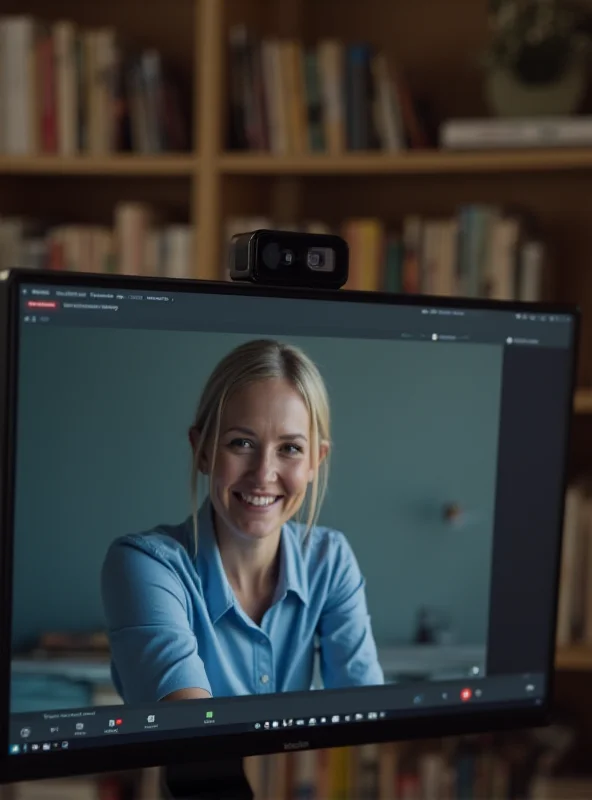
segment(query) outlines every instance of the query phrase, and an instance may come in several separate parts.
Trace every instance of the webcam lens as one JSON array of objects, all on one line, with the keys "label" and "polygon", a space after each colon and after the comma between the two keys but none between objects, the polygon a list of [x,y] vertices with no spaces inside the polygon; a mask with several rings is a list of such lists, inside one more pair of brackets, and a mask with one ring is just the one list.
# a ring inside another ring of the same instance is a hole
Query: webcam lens
[{"label": "webcam lens", "polygon": [[277,242],[271,242],[263,248],[263,262],[268,269],[274,270],[283,267],[292,267],[296,262],[296,254],[294,250],[287,248],[280,248]]},{"label": "webcam lens", "polygon": [[323,267],[325,262],[324,253],[318,250],[309,250],[307,256],[307,263],[310,269],[318,269]]},{"label": "webcam lens", "polygon": [[293,251],[289,249],[286,249],[281,251],[281,264],[284,266],[292,266],[295,260],[295,255]]}]

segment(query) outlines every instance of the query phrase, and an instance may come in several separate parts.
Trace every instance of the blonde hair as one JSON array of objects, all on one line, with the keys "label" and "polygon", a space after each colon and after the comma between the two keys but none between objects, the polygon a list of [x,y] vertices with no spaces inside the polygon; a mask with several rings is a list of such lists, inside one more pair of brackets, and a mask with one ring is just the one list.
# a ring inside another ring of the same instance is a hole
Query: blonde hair
[{"label": "blonde hair", "polygon": [[212,441],[212,463],[210,467],[210,475],[214,469],[219,440],[221,419],[227,402],[235,392],[255,382],[272,379],[283,379],[289,382],[300,394],[307,408],[310,421],[311,453],[314,475],[306,499],[308,510],[304,541],[317,520],[327,487],[329,469],[328,454],[319,465],[319,450],[322,442],[330,443],[330,411],[327,391],[319,370],[310,358],[298,347],[273,340],[261,339],[250,341],[235,348],[220,361],[210,376],[202,392],[192,427],[197,436],[193,440],[193,453],[191,475],[191,499],[195,555],[198,547],[198,482],[202,455],[207,444]]}]

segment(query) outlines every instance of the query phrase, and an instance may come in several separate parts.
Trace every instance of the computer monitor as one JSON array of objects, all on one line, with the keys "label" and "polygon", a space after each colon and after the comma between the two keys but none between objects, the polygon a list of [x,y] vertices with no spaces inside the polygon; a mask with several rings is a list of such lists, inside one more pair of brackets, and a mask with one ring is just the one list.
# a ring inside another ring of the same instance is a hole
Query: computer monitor
[{"label": "computer monitor", "polygon": [[330,292],[23,270],[1,274],[2,425],[1,779],[7,781],[217,758],[542,724],[550,708],[567,445],[579,314],[571,307],[336,291]]}]

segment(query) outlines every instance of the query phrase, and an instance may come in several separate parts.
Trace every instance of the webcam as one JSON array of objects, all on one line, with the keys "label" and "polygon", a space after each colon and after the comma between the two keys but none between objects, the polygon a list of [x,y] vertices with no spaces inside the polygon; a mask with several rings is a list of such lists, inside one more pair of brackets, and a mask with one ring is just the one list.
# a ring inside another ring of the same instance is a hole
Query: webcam
[{"label": "webcam", "polygon": [[231,240],[229,269],[231,279],[235,281],[246,281],[268,285],[324,289],[339,289],[348,281],[349,251],[346,241],[337,235],[267,230],[257,230],[249,233],[236,234]]}]

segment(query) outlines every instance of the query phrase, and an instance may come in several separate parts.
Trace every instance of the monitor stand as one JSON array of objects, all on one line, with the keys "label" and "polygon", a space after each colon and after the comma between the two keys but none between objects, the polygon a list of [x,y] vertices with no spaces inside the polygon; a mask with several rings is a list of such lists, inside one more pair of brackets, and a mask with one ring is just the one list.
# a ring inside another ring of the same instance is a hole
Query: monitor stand
[{"label": "monitor stand", "polygon": [[253,800],[254,794],[244,772],[243,758],[233,758],[225,761],[208,761],[179,765],[170,765],[163,768],[162,773],[162,781],[163,797],[169,800]]}]

